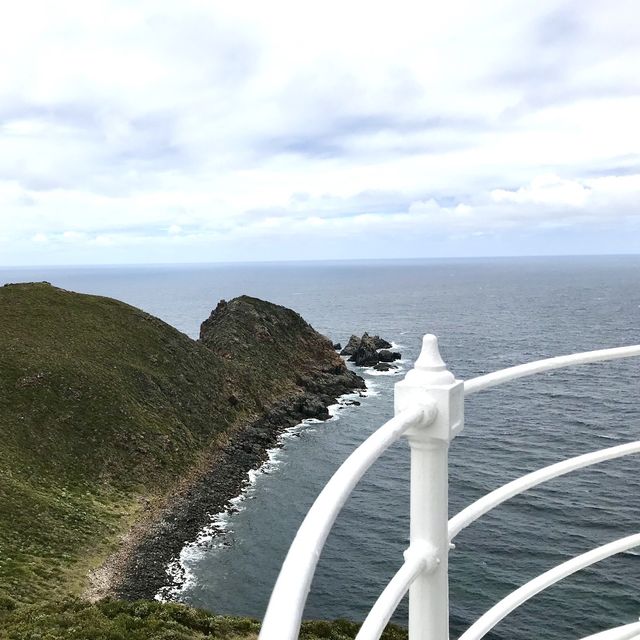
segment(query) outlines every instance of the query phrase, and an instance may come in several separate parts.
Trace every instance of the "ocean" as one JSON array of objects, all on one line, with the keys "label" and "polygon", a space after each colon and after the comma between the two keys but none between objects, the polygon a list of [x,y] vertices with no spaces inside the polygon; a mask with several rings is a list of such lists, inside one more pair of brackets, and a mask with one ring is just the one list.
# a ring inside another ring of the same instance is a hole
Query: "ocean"
[{"label": "ocean", "polygon": [[[246,293],[294,308],[321,333],[344,344],[352,333],[377,333],[396,344],[403,357],[398,373],[379,375],[360,369],[370,390],[359,406],[336,406],[332,421],[302,424],[287,436],[264,469],[251,475],[251,482],[230,513],[212,519],[220,534],[184,551],[189,581],[175,598],[218,613],[261,616],[290,541],[316,494],[349,453],[393,414],[393,386],[413,364],[423,333],[436,333],[444,359],[458,378],[464,379],[545,356],[640,343],[640,256],[598,257],[470,259],[354,262],[0,269],[0,282],[45,280],[64,288],[114,297],[145,309],[193,337],[218,300]],[[640,359],[561,370],[517,381],[468,398],[465,428],[450,450],[450,515],[487,492],[531,470],[585,452],[640,439]],[[450,556],[452,634],[454,638],[498,600],[533,577],[572,556],[640,530],[640,480],[637,457],[630,456],[562,477],[505,503],[461,533]],[[408,447],[401,441],[371,468],[343,510],[322,554],[304,617],[362,619],[401,562],[408,535]],[[497,626],[491,637],[511,640],[577,638],[615,625],[636,621],[640,613],[640,549],[616,556],[574,575],[529,601]],[[393,620],[406,624],[407,608],[403,601]]]}]

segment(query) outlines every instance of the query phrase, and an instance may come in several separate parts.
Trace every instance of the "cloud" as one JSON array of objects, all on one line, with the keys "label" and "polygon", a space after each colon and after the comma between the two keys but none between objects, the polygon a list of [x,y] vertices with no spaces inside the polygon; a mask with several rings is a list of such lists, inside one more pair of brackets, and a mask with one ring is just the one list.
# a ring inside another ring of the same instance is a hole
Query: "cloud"
[{"label": "cloud", "polygon": [[631,0],[619,0],[609,13],[605,14],[603,5],[595,0],[585,0],[578,11],[574,2],[548,3],[532,21],[532,26],[524,32],[522,40],[506,59],[491,74],[502,87],[513,90],[518,100],[505,111],[505,116],[512,117],[554,106],[566,105],[573,106],[582,101],[595,101],[636,96],[640,93],[640,82],[629,61],[640,59],[640,46],[633,23],[638,18],[638,7]]},{"label": "cloud", "polygon": [[433,251],[429,239],[505,233],[527,234],[554,228],[573,230],[575,243],[582,228],[620,224],[620,247],[628,245],[628,228],[638,216],[633,193],[639,173],[640,46],[635,29],[640,13],[636,2],[621,0],[612,8],[594,0],[575,5],[559,0],[519,4],[503,0],[480,3],[464,0],[435,7],[401,0],[392,7],[361,2],[312,5],[285,0],[246,6],[196,0],[104,0],[90,4],[69,0],[55,4],[26,0],[13,8],[0,25],[0,56],[13,64],[0,67],[0,263],[59,260],[138,261],[189,260],[214,254],[237,260],[260,256],[293,257],[317,239],[345,238],[339,249],[349,256],[349,234],[368,234],[372,255],[392,240],[398,255],[411,232],[419,251]]},{"label": "cloud", "polygon": [[530,184],[515,191],[496,189],[491,192],[491,199],[497,203],[540,204],[545,205],[575,208],[585,206],[590,194],[590,189],[584,185],[574,181],[561,179],[553,174],[535,178]]},{"label": "cloud", "polygon": [[554,175],[537,176],[528,184],[516,189],[497,189],[478,195],[468,203],[459,203],[455,206],[442,206],[434,200],[413,202],[408,211],[429,218],[432,226],[446,231],[463,230],[473,233],[518,228],[526,230],[546,229],[556,227],[582,229],[586,227],[623,228],[627,222],[640,223],[640,207],[637,202],[637,194],[640,187],[640,174],[625,176],[614,176],[590,179],[583,181],[562,179]]}]

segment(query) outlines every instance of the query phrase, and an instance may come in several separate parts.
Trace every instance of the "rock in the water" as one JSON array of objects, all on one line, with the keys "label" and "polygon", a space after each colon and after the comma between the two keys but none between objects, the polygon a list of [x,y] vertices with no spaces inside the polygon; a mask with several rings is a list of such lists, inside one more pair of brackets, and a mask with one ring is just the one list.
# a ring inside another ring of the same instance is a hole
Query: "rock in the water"
[{"label": "rock in the water", "polygon": [[401,359],[401,354],[398,352],[393,352],[387,349],[383,349],[378,352],[379,360],[382,362],[388,363],[397,360]]},{"label": "rock in the water", "polygon": [[[349,356],[349,360],[354,362],[358,366],[372,366],[378,363],[379,361],[390,362],[401,357],[399,353],[395,352],[391,355],[379,356],[379,350],[384,350],[389,354],[393,353],[387,350],[391,348],[391,343],[383,339],[379,335],[371,336],[365,332],[359,339],[357,335],[352,335],[344,349],[340,350],[340,355]],[[335,348],[339,348],[338,344]]]},{"label": "rock in the water", "polygon": [[374,340],[366,332],[362,337],[359,346],[353,355],[348,359],[353,362],[358,366],[372,366],[378,363],[380,359],[377,349],[376,349]]},{"label": "rock in the water", "polygon": [[333,344],[333,349],[337,351],[339,351],[343,348],[342,347],[341,343],[337,343]]},{"label": "rock in the water", "polygon": [[373,368],[378,371],[388,371],[390,370],[397,369],[397,365],[391,364],[388,362],[378,362],[380,363],[376,364]]},{"label": "rock in the water", "polygon": [[347,356],[353,356],[355,352],[359,347],[362,339],[355,335],[352,335],[349,340],[346,346],[341,350],[340,355]]},{"label": "rock in the water", "polygon": [[383,339],[380,336],[376,335],[371,339],[373,339],[376,349],[389,349],[393,346],[389,342]]}]

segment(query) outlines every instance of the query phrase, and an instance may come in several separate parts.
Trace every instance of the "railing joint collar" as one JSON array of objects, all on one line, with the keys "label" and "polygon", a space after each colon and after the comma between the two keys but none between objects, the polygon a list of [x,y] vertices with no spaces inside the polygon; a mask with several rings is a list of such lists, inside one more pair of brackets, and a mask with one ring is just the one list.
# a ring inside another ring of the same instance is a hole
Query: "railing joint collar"
[{"label": "railing joint collar", "polygon": [[423,564],[422,571],[426,573],[432,572],[441,562],[437,549],[431,544],[425,541],[414,541],[403,553],[406,562],[416,562],[420,561]]}]

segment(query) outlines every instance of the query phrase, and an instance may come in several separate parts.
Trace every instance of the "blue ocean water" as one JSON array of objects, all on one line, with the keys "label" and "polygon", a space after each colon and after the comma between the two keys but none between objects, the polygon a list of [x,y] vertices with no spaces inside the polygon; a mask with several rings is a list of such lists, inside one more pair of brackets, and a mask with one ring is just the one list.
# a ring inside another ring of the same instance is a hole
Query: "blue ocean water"
[{"label": "blue ocean water", "polygon": [[[217,300],[245,293],[294,308],[323,333],[343,343],[351,333],[376,332],[398,344],[403,354],[403,369],[397,376],[364,375],[373,392],[359,407],[340,408],[334,421],[303,426],[278,452],[276,462],[259,475],[226,523],[226,533],[190,556],[189,569],[195,581],[180,596],[184,601],[218,612],[262,616],[278,570],[295,530],[321,487],[349,453],[393,413],[392,388],[417,356],[422,333],[438,334],[444,359],[461,380],[536,358],[640,342],[640,257],[615,257],[538,258],[230,265],[0,269],[0,282],[47,280],[60,287],[115,297],[145,309],[194,337]],[[521,380],[468,399],[465,430],[451,446],[450,510],[452,515],[488,491],[524,473],[571,456],[640,438],[640,360],[582,366]],[[637,457],[629,457],[566,476],[511,500],[461,533],[450,556],[452,637],[456,637],[496,601],[541,572],[577,554],[640,529],[640,480]],[[408,535],[408,451],[405,443],[398,443],[370,470],[341,515],[321,557],[305,617],[362,619],[401,562]],[[614,625],[637,620],[640,613],[640,551],[618,555],[575,575],[529,601],[496,627],[494,638],[578,638]],[[401,604],[395,620],[406,622],[406,603]]]}]

